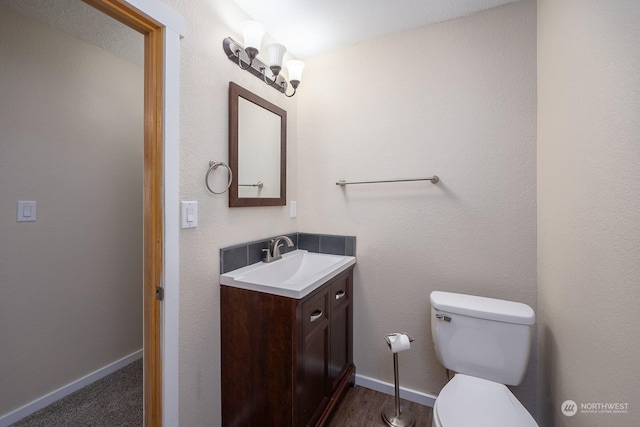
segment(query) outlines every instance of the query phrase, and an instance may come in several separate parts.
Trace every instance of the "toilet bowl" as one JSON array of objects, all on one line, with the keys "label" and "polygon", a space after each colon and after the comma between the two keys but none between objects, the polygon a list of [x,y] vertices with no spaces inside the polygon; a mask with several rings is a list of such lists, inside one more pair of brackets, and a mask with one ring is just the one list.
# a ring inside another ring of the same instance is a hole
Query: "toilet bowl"
[{"label": "toilet bowl", "polygon": [[456,374],[452,380],[442,389],[435,403],[433,413],[433,427],[537,427],[535,420],[505,385],[491,381],[460,374]]},{"label": "toilet bowl", "polygon": [[441,364],[456,374],[442,389],[435,402],[433,413],[433,427],[537,427],[535,420],[505,385],[520,385],[525,375],[531,347],[532,329],[535,322],[535,314],[529,306],[520,303],[476,296],[437,291],[431,293],[431,330],[436,355]]}]

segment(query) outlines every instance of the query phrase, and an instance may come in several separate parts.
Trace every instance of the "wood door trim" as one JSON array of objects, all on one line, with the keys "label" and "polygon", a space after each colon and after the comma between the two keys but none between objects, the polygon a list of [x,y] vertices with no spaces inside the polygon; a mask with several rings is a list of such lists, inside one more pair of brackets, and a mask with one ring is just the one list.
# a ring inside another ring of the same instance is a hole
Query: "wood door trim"
[{"label": "wood door trim", "polygon": [[143,325],[144,405],[144,426],[149,427],[157,427],[162,425],[162,370],[160,325],[161,301],[156,299],[156,287],[162,286],[163,268],[163,207],[162,203],[163,173],[163,77],[164,27],[122,0],[82,0],[144,35],[145,39],[144,78],[144,192],[143,223],[144,235],[143,276],[143,302],[144,310]]}]

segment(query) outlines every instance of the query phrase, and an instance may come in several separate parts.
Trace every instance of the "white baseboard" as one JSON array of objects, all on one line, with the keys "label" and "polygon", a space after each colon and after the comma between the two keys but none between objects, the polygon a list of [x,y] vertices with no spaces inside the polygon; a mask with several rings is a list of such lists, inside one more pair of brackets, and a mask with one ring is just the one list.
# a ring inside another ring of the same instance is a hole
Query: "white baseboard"
[{"label": "white baseboard", "polygon": [[[395,396],[395,385],[390,383],[384,382],[380,380],[357,374],[355,381],[356,385],[371,389],[380,392],[390,395]],[[400,397],[403,399],[420,404],[431,407],[433,408],[437,396],[436,396],[402,387],[400,387]]]},{"label": "white baseboard", "polygon": [[141,349],[133,353],[107,365],[81,378],[66,385],[43,396],[21,407],[1,416],[0,417],[0,427],[6,427],[66,396],[106,376],[131,363],[143,357],[143,351]]}]

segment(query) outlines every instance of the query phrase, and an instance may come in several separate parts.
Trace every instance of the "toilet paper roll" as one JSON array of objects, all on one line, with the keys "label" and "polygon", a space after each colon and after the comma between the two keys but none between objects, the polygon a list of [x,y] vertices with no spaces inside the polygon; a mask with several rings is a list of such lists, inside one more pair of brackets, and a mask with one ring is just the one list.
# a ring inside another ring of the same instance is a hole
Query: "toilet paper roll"
[{"label": "toilet paper roll", "polygon": [[402,351],[409,350],[410,348],[410,339],[408,335],[400,333],[396,333],[396,334],[389,336],[390,347],[392,352],[395,353]]}]

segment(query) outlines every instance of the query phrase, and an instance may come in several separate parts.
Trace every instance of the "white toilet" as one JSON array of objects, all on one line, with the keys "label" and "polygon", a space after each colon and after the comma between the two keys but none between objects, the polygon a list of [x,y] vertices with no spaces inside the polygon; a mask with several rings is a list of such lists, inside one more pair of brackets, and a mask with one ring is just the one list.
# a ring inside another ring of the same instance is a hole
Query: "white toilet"
[{"label": "white toilet", "polygon": [[456,374],[442,389],[436,400],[433,411],[433,427],[537,427],[535,420],[505,385],[520,385],[526,372],[529,356],[535,316],[533,309],[526,304],[463,294],[435,291],[430,295],[432,336],[437,357],[441,364]]}]

